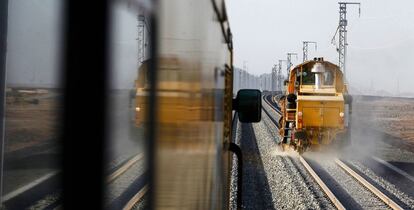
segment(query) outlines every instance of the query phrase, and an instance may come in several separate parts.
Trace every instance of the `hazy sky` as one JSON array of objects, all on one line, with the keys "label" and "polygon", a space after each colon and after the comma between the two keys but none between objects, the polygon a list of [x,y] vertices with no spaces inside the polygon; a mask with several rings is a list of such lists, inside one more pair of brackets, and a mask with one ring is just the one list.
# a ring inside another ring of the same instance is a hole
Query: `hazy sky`
[{"label": "hazy sky", "polygon": [[59,30],[61,25],[62,15],[60,4],[61,0],[46,0],[40,1],[28,0],[14,0],[9,2],[8,25],[8,35],[7,58],[6,62],[7,68],[7,85],[28,86],[57,87],[58,83],[59,64],[61,44],[61,34]]},{"label": "hazy sky", "polygon": [[[60,63],[60,56],[63,49],[62,38],[62,29],[64,28],[62,24],[63,14],[62,0],[14,0],[9,2],[8,34],[7,69],[7,86],[14,86],[43,87],[55,87],[60,86],[60,74],[62,70]],[[114,4],[112,8],[113,19],[112,38],[110,43],[112,60],[111,73],[111,83],[113,88],[120,89],[128,89],[133,88],[134,82],[137,76],[138,54],[138,27],[137,14],[128,9],[126,5]]]},{"label": "hazy sky", "polygon": [[[295,52],[299,53],[298,60],[293,59],[295,64],[302,61],[302,40],[318,41],[318,49],[317,53],[312,46],[310,49],[310,58],[321,56],[335,63],[338,63],[338,55],[331,41],[337,27],[339,19],[339,8],[338,1],[326,0],[226,0],[227,7],[234,39],[235,57],[235,65],[241,67],[246,60],[249,72],[257,74],[269,73],[278,59],[286,59],[286,52]],[[352,87],[362,90],[372,89],[393,92],[398,90],[401,92],[408,91],[412,92],[414,85],[412,81],[414,74],[410,61],[414,59],[414,1],[410,0],[393,1],[389,0],[361,0],[361,18],[358,17],[358,7],[352,5],[348,7],[348,51],[347,74]]]},{"label": "hazy sky", "polygon": [[[272,66],[280,59],[286,59],[286,52],[295,52],[299,53],[298,60],[293,60],[295,64],[302,61],[302,40],[318,41],[318,52],[311,47],[309,57],[320,56],[335,63],[338,61],[338,55],[331,41],[337,27],[339,16],[338,12],[339,8],[337,1],[331,0],[226,0],[230,22],[233,33],[235,53],[235,66],[243,67],[243,61],[247,62],[249,72],[256,74],[270,73]],[[365,91],[373,90],[378,91],[384,90],[393,93],[414,92],[414,71],[411,66],[411,62],[414,58],[414,0],[361,0],[362,6],[360,19],[358,15],[358,9],[355,5],[348,8],[349,31],[348,36],[349,47],[348,52],[347,74],[349,82],[354,89]],[[59,6],[60,0],[14,0],[9,2],[9,30],[8,39],[7,76],[8,84],[24,84],[31,83],[49,86],[55,86],[57,81],[60,43],[58,30],[61,26],[60,19],[62,13]],[[137,24],[136,15],[122,8],[115,8],[114,15],[114,34],[112,42],[114,56],[113,69],[116,73],[112,76],[116,88],[131,88],[136,75],[137,61]]]}]

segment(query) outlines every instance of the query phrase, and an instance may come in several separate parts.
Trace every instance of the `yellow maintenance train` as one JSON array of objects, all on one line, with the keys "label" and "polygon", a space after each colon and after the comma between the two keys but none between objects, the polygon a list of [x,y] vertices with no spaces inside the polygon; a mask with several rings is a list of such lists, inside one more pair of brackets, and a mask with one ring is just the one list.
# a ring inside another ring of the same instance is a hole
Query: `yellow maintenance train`
[{"label": "yellow maintenance train", "polygon": [[344,77],[338,66],[321,58],[315,58],[314,60],[305,62],[296,66],[290,70],[288,80],[285,81],[286,87],[286,93],[279,101],[282,113],[282,117],[280,121],[280,134],[283,138],[282,145],[292,145],[300,154],[312,147],[317,148],[322,145],[335,144],[343,147],[350,143],[350,119],[352,98],[348,93]]}]

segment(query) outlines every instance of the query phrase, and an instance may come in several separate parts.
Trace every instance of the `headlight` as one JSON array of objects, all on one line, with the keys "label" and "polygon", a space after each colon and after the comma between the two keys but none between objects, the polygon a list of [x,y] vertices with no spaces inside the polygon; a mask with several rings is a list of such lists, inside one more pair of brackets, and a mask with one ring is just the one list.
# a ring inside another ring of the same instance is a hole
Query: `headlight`
[{"label": "headlight", "polygon": [[342,111],[341,113],[340,111],[339,116],[343,118],[344,117],[344,113]]},{"label": "headlight", "polygon": [[299,112],[297,113],[298,117],[302,117],[303,113],[301,112]]}]

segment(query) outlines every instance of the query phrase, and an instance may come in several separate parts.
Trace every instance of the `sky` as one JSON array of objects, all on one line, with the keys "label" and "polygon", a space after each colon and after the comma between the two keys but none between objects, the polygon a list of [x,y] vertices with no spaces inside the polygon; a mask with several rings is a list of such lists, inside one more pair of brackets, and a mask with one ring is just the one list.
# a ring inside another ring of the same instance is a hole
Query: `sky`
[{"label": "sky", "polygon": [[7,50],[6,67],[6,77],[8,85],[29,86],[55,87],[59,85],[58,78],[60,59],[60,49],[62,49],[60,28],[62,19],[61,12],[61,1],[57,0],[45,0],[41,1],[33,0],[29,1],[23,0],[15,0],[9,1]]},{"label": "sky", "polygon": [[[8,39],[6,68],[7,72],[6,77],[8,86],[29,87],[60,87],[62,83],[61,78],[62,66],[60,62],[63,49],[62,37],[63,21],[63,9],[62,0],[15,0],[9,1],[8,26]],[[137,14],[130,9],[125,5],[115,4],[112,8],[112,36],[109,44],[111,48],[111,87],[115,89],[132,89],[137,75],[138,59],[138,27]]]},{"label": "sky", "polygon": [[[243,67],[243,63],[247,64],[249,72],[255,74],[270,73],[273,65],[277,63],[279,59],[286,59],[286,52],[294,52],[299,54],[297,59],[293,59],[295,65],[302,61],[302,41],[306,40],[318,42],[317,51],[311,46],[309,50],[309,58],[322,57],[337,64],[338,56],[335,47],[331,44],[331,40],[337,28],[339,20],[339,8],[338,1],[326,0],[227,0],[226,3],[233,36],[235,59],[235,66]],[[361,17],[358,13],[358,6],[352,5],[348,6],[348,38],[347,77],[351,87],[361,91],[384,91],[394,93],[413,92],[414,84],[412,80],[414,73],[411,62],[414,57],[414,1],[408,0],[393,1],[389,0],[361,0]]]},{"label": "sky", "polygon": [[[299,54],[297,58],[292,58],[295,65],[302,60],[302,41],[306,40],[318,42],[317,52],[311,45],[308,58],[319,57],[337,63],[338,55],[331,41],[338,25],[339,15],[339,6],[337,1],[331,0],[226,0],[227,10],[233,35],[235,59],[235,67],[242,67],[245,62],[249,72],[258,75],[270,72],[272,67],[280,59],[286,59],[286,52],[295,52]],[[404,95],[405,92],[410,92],[414,98],[414,72],[411,65],[414,55],[414,0],[361,0],[361,18],[358,14],[358,6],[348,6],[348,38],[347,77],[351,88],[362,92],[387,93]],[[59,53],[62,48],[59,29],[61,29],[62,10],[60,6],[61,0],[14,0],[9,2],[8,54],[7,59],[7,84],[37,84],[41,86],[59,86]],[[136,14],[121,7],[114,7],[114,33],[112,42],[114,59],[112,68],[116,73],[111,77],[115,88],[131,88],[137,71],[137,24]]]}]

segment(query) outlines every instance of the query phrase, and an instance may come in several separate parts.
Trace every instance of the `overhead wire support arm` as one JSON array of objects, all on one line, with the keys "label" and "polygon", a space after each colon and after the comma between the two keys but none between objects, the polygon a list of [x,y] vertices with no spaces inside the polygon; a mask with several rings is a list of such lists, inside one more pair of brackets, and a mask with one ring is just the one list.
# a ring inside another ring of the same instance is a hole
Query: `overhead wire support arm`
[{"label": "overhead wire support arm", "polygon": [[331,40],[331,44],[335,45],[335,38],[338,33],[340,27],[338,26],[336,30],[334,35]]},{"label": "overhead wire support arm", "polygon": [[313,41],[303,41],[303,61],[304,63],[307,59],[308,61],[308,50],[309,44],[314,44],[315,46],[315,52],[317,49],[317,42]]},{"label": "overhead wire support arm", "polygon": [[274,66],[273,64],[271,75],[271,91],[276,91],[277,85],[277,64],[275,64]]},{"label": "overhead wire support arm", "polygon": [[347,12],[347,5],[358,5],[359,7],[359,17],[361,13],[361,7],[359,2],[339,2],[339,24],[334,36],[332,40],[331,39],[332,44],[334,44],[336,35],[338,34],[339,38],[339,43],[337,47],[336,46],[339,56],[339,62],[338,62],[340,69],[343,73],[345,78],[346,78],[346,56],[348,43],[347,42],[347,31],[346,27],[348,23],[346,16]]},{"label": "overhead wire support arm", "polygon": [[293,65],[292,60],[292,55],[296,55],[295,56],[297,60],[298,55],[297,57],[298,54],[296,53],[287,53],[287,78],[289,78],[289,72],[292,65]]},{"label": "overhead wire support arm", "polygon": [[283,79],[282,75],[281,71],[282,73],[282,63],[284,62],[288,62],[285,60],[278,60],[279,64],[276,66],[278,67],[277,72],[277,87],[279,91],[282,91],[282,79]]}]

